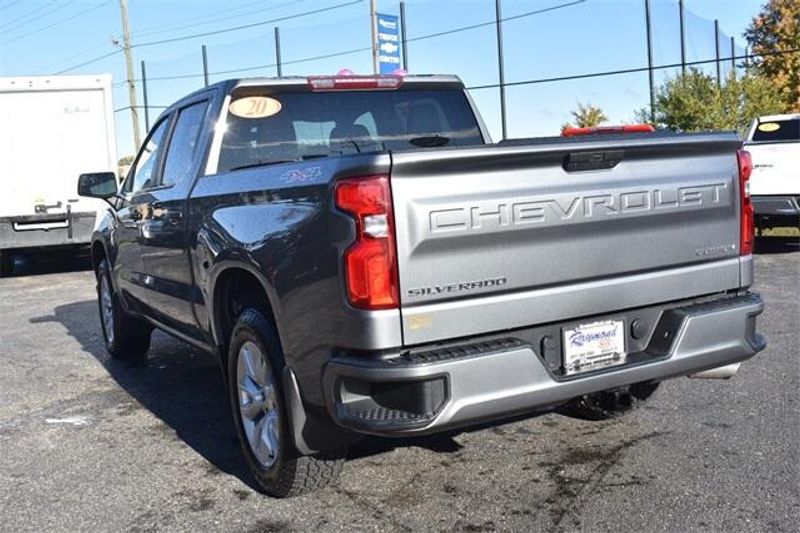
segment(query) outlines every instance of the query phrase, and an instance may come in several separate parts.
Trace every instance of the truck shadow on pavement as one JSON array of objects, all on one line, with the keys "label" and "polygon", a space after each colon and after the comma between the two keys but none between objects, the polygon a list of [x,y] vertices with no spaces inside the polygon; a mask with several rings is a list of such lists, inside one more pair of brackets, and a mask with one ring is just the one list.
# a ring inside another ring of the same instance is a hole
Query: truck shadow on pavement
[{"label": "truck shadow on pavement", "polygon": [[7,275],[15,277],[29,276],[78,271],[87,271],[92,269],[89,246],[79,249],[50,249],[46,247],[39,249],[16,250],[9,252],[9,263]]},{"label": "truck shadow on pavement", "polygon": [[[214,357],[158,331],[154,332],[148,358],[139,364],[113,360],[106,352],[98,318],[96,301],[88,300],[57,306],[52,315],[30,318],[31,323],[57,322],[63,325],[69,334],[80,343],[84,351],[90,354],[103,366],[114,381],[144,408],[148,410],[166,425],[165,433],[180,439],[209,462],[208,475],[217,475],[222,472],[235,476],[255,490],[255,482],[248,472],[236,439],[229,405],[220,368]],[[357,459],[388,452],[399,447],[416,446],[440,453],[452,453],[462,449],[460,445],[448,434],[410,439],[389,439],[371,438],[353,445],[348,452],[348,459]],[[155,437],[142,435],[142,445],[146,445],[146,439]]]},{"label": "truck shadow on pavement", "polygon": [[754,252],[757,254],[783,254],[796,252],[800,251],[800,237],[757,237],[755,243]]}]

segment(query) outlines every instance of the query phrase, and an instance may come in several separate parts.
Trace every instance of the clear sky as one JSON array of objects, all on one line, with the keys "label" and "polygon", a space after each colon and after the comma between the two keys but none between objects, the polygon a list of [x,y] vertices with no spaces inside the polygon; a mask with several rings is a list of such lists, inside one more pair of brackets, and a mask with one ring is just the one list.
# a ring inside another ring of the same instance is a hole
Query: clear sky
[{"label": "clear sky", "polygon": [[[140,78],[140,61],[146,61],[150,105],[165,105],[203,85],[201,45],[206,44],[212,82],[231,77],[275,75],[274,26],[280,26],[284,75],[334,73],[344,67],[363,74],[371,71],[370,34],[368,0],[128,0],[136,77]],[[644,0],[503,0],[504,34],[506,82],[514,82],[647,66]],[[115,81],[114,104],[117,109],[128,106],[124,57],[114,42],[121,39],[120,0],[0,0],[0,76],[112,73]],[[436,37],[417,38],[495,20],[495,0],[406,0],[409,72],[459,74],[468,86],[497,83],[496,29],[489,25]],[[648,104],[647,72],[604,77],[523,85],[507,88],[509,137],[555,135],[579,101],[601,106],[613,123],[632,122],[634,110]],[[765,0],[686,0],[687,61],[714,59],[714,19],[720,20],[722,57],[730,55],[730,36],[735,37],[737,54],[742,54],[742,33]],[[680,62],[678,0],[651,0],[655,65]],[[495,139],[500,139],[499,90],[492,88],[471,91]],[[119,157],[133,152],[130,110],[115,112]],[[399,0],[378,0],[379,12],[399,14]],[[656,80],[661,81],[675,69],[657,71]],[[306,59],[353,50],[357,51],[324,59]],[[142,102],[142,86],[137,84],[140,106]],[[188,36],[210,32],[217,33],[184,39]],[[713,63],[702,67],[714,73]],[[160,111],[152,109],[151,123]],[[226,31],[239,25],[251,27]]]}]

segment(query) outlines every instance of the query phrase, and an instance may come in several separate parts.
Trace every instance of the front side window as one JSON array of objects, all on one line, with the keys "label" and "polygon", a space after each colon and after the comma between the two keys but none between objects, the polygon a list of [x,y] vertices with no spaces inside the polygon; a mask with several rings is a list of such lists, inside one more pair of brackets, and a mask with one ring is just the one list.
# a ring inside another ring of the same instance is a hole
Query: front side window
[{"label": "front side window", "polygon": [[161,185],[171,185],[179,182],[188,176],[195,156],[200,132],[208,105],[207,100],[190,105],[180,111],[169,145],[166,155]]},{"label": "front side window", "polygon": [[163,142],[168,129],[169,119],[163,119],[155,128],[146,140],[135,162],[127,183],[125,190],[133,193],[156,186],[156,167],[160,154],[163,150]]},{"label": "front side window", "polygon": [[297,89],[282,89],[249,87],[233,93],[219,156],[218,172],[271,163],[385,150],[405,150],[423,148],[448,147],[484,144],[474,112],[462,90],[446,88],[438,89],[408,88],[390,91],[337,91],[316,93]]}]

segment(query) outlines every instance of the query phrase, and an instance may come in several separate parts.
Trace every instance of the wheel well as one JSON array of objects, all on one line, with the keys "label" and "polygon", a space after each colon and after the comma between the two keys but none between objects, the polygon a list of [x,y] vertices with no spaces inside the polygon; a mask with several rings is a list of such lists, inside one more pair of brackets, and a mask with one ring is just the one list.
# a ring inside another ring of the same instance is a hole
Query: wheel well
[{"label": "wheel well", "polygon": [[222,273],[217,280],[214,289],[213,318],[218,336],[217,340],[220,349],[220,353],[224,358],[227,354],[227,348],[231,334],[239,316],[244,309],[253,308],[261,311],[268,320],[275,324],[275,320],[265,288],[254,274],[240,268],[230,268]]},{"label": "wheel well", "polygon": [[96,273],[101,262],[106,256],[104,247],[99,241],[95,241],[92,245],[91,251],[92,269]]}]

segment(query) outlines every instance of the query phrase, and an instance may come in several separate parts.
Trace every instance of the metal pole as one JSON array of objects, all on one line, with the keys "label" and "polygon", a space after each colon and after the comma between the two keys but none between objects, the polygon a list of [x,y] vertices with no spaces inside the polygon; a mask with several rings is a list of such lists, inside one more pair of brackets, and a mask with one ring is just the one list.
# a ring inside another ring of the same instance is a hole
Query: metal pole
[{"label": "metal pole", "polygon": [[649,83],[650,105],[650,115],[651,123],[655,123],[655,96],[654,73],[653,65],[652,42],[651,17],[650,0],[645,0],[646,35],[647,47],[648,75]]},{"label": "metal pole", "polygon": [[497,43],[498,63],[499,79],[500,101],[501,116],[502,140],[507,138],[506,106],[505,97],[504,57],[503,50],[502,18],[501,13],[501,0],[495,0],[496,8],[496,25]]},{"label": "metal pole", "polygon": [[747,74],[749,71],[749,47],[745,45],[744,52],[744,63],[745,73]]},{"label": "metal pole", "polygon": [[377,0],[370,0],[370,9],[371,31],[372,42],[371,46],[372,50],[373,66],[373,70],[376,75],[380,72],[379,58],[379,54],[377,38]]},{"label": "metal pole", "polygon": [[147,80],[145,62],[143,59],[141,62],[141,76],[142,80],[143,100],[144,105],[145,127],[145,135],[149,132],[150,128],[148,103]]},{"label": "metal pole", "polygon": [[731,60],[731,67],[734,74],[735,74],[735,67],[736,69],[735,60],[735,39],[732,35],[730,38]]},{"label": "metal pole", "polygon": [[679,14],[680,36],[680,43],[681,63],[682,73],[685,73],[686,69],[686,59],[685,36],[685,27],[684,4],[684,0],[679,0]]},{"label": "metal pole", "polygon": [[274,29],[275,47],[276,65],[277,71],[277,75],[279,78],[282,77],[282,63],[281,58],[280,35],[279,28],[276,26]]},{"label": "metal pole", "polygon": [[721,67],[720,56],[719,33],[719,22],[716,18],[714,22],[715,38],[715,58],[717,83],[719,87],[721,84]]},{"label": "metal pole", "polygon": [[202,59],[204,79],[204,83],[206,87],[209,85],[209,74],[208,70],[207,51],[206,45],[202,45]]},{"label": "metal pole", "polygon": [[123,49],[125,57],[128,89],[134,138],[133,140],[135,145],[134,152],[138,152],[141,141],[140,129],[136,96],[136,90],[134,78],[134,69],[130,43],[130,35],[128,23],[127,0],[120,0],[120,9],[123,33]]},{"label": "metal pole", "polygon": [[408,69],[407,42],[406,25],[405,1],[400,1],[401,36],[402,56],[403,64],[403,68],[407,73]]}]

